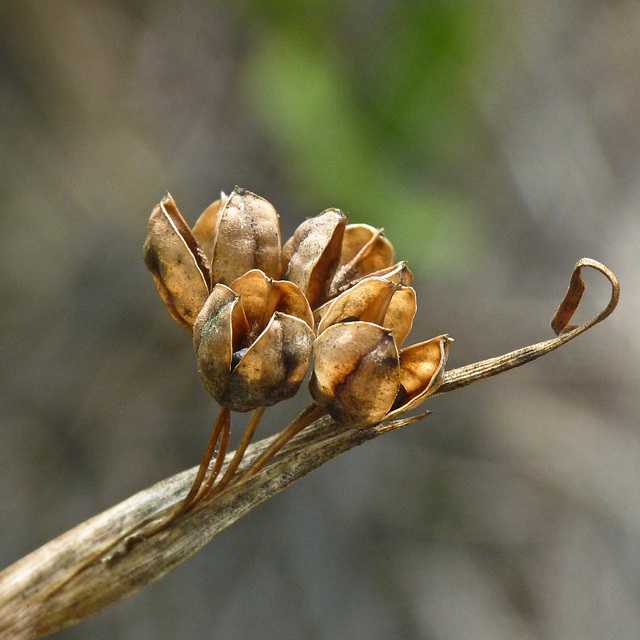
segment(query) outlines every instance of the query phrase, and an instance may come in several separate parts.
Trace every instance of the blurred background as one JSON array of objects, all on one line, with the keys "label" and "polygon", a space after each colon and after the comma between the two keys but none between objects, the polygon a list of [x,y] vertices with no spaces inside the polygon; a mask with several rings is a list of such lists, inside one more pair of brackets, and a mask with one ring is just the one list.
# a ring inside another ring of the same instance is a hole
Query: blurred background
[{"label": "blurred background", "polygon": [[[285,240],[303,219],[338,206],[354,221],[381,226],[414,273],[420,310],[409,341],[417,342],[447,331],[453,338],[451,369],[553,336],[548,323],[564,293],[575,261],[586,255],[609,265],[622,281],[622,303],[608,321],[541,361],[429,402],[431,417],[335,460],[246,516],[191,560],[142,593],[54,637],[59,638],[392,639],[637,639],[640,635],[640,466],[637,254],[640,242],[640,4],[631,0],[423,1],[347,0],[205,2],[197,0],[16,0],[0,5],[0,323],[0,566],[5,567],[50,539],[151,484],[199,462],[218,409],[199,384],[190,337],[168,314],[140,257],[150,210],[169,190],[189,223],[212,201],[238,183],[270,200],[278,210]],[[283,426],[309,399],[304,387],[296,398],[268,411],[259,432],[264,436]],[[599,274],[587,274],[588,289],[578,321],[593,317],[607,302],[610,288]],[[247,416],[234,416],[234,437],[243,431]]]}]

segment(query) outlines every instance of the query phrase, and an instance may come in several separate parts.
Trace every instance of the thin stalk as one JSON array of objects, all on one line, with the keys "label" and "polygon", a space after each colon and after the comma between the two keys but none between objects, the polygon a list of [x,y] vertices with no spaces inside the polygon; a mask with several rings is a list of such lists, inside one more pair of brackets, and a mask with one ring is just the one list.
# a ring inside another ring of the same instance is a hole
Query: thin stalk
[{"label": "thin stalk", "polygon": [[[217,442],[221,434],[225,434],[225,426],[228,433],[230,421],[230,413],[228,408],[222,407],[206,448],[204,455],[193,483],[189,491],[183,500],[175,510],[157,524],[141,532],[139,536],[147,538],[154,535],[166,527],[173,522],[188,510],[194,503],[198,501],[198,492],[203,482],[216,448]],[[219,453],[216,462],[220,457],[220,451]],[[223,460],[226,451],[222,456]]]},{"label": "thin stalk", "polygon": [[226,471],[218,483],[214,488],[215,493],[222,491],[229,483],[232,479],[241,462],[246,450],[249,445],[266,407],[260,407],[254,411],[241,440]]},{"label": "thin stalk", "polygon": [[198,502],[208,493],[220,472],[224,462],[228,449],[230,434],[230,416],[229,411],[227,408],[226,411],[229,419],[225,420],[222,429],[220,445],[212,471],[204,484],[193,500],[193,504]]},{"label": "thin stalk", "polygon": [[305,428],[323,416],[327,412],[314,402],[313,402],[305,408],[278,436],[273,442],[238,481],[244,480],[256,474],[266,466],[288,442]]}]

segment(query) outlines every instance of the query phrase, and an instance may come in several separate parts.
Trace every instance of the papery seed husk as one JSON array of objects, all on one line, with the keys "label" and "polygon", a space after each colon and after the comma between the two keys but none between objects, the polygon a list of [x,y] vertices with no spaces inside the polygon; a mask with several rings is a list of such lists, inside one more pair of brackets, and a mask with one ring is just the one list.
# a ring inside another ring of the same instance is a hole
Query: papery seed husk
[{"label": "papery seed husk", "polygon": [[360,279],[377,271],[385,269],[393,265],[394,251],[392,244],[380,233],[383,231],[366,224],[351,224],[346,226],[342,246],[340,262],[332,283],[332,288],[337,291],[352,281]]},{"label": "papery seed husk", "polygon": [[382,325],[390,329],[398,347],[400,347],[410,333],[417,309],[416,294],[414,288],[399,286],[395,292],[388,306]]},{"label": "papery seed husk", "polygon": [[304,295],[297,286],[290,282],[268,278],[264,273],[258,270],[251,270],[232,283],[231,288],[241,296],[244,308],[251,327],[262,331],[275,311],[278,311],[299,318],[313,329],[313,317],[309,304]]},{"label": "papery seed husk", "polygon": [[249,191],[236,187],[223,206],[218,216],[212,255],[211,270],[212,282],[230,285],[240,276],[252,269],[259,269],[272,278],[278,278],[281,273],[281,243],[278,216],[273,206],[266,200]]},{"label": "papery seed husk", "polygon": [[387,268],[371,273],[365,277],[378,277],[389,281],[399,285],[409,287],[412,283],[413,279],[413,275],[406,262],[402,261]]},{"label": "papery seed husk", "polygon": [[219,401],[224,405],[235,411],[247,411],[264,406],[270,406],[293,396],[297,391],[308,369],[314,337],[313,331],[304,321],[282,313],[276,312],[263,332],[246,352],[229,377],[227,386]]},{"label": "papery seed husk", "polygon": [[143,250],[145,264],[152,274],[159,292],[173,318],[179,323],[191,331],[194,322],[209,294],[209,275],[205,260],[191,231],[178,210],[172,197],[167,195],[154,209],[149,220],[148,234]]},{"label": "papery seed husk", "polygon": [[449,345],[454,341],[445,334],[424,342],[415,344],[400,350],[400,382],[406,393],[406,398],[403,404],[392,411],[388,417],[394,417],[418,406],[437,391],[442,379],[448,355]]},{"label": "papery seed husk", "polygon": [[336,421],[346,426],[362,428],[378,422],[384,418],[393,404],[399,388],[400,374],[398,351],[390,331],[371,323],[357,321],[329,326],[316,340],[313,348],[314,366],[309,388],[316,402],[325,408]]},{"label": "papery seed husk", "polygon": [[201,248],[210,266],[215,237],[215,232],[220,212],[227,198],[223,191],[221,197],[206,208],[196,222],[193,228],[193,234]]},{"label": "papery seed husk", "polygon": [[[348,290],[363,280],[372,277],[380,278],[401,286],[410,286],[414,276],[407,266],[406,262],[402,261],[384,269],[374,272],[360,278],[355,279],[339,287],[335,286],[337,282],[335,278],[330,289],[330,300]],[[321,308],[319,307],[314,314]],[[319,321],[316,318],[316,323]]]},{"label": "papery seed husk", "polygon": [[302,223],[283,247],[282,256],[283,269],[285,273],[284,278],[296,284],[306,296],[312,308],[322,303],[328,294],[332,279],[339,264],[343,237],[347,218],[339,209],[329,209],[321,214]]},{"label": "papery seed husk", "polygon": [[382,325],[388,307],[396,289],[396,285],[378,278],[366,278],[329,302],[327,309],[322,311],[322,317],[317,326],[318,336],[328,327],[342,321],[355,318],[367,322]]},{"label": "papery seed husk", "polygon": [[265,318],[266,307],[273,280],[269,278],[260,270],[253,269],[238,278],[231,284],[230,288],[241,297],[242,303],[244,309],[250,326],[261,331],[269,320],[270,316]]},{"label": "papery seed husk", "polygon": [[307,298],[295,284],[287,281],[280,280],[273,282],[273,286],[271,291],[268,306],[269,313],[277,311],[300,319],[312,330],[314,326],[313,314]]},{"label": "papery seed husk", "polygon": [[[360,251],[375,235],[379,230],[367,224],[349,224],[346,228],[342,248],[341,265],[346,263],[353,259]],[[394,257],[394,250],[390,241],[382,235],[378,235],[375,240],[373,245],[361,259],[360,266],[362,271],[368,273],[386,268],[393,265]]]},{"label": "papery seed husk", "polygon": [[[243,318],[244,313],[241,306],[239,296],[226,286],[218,284],[214,289],[197,318],[193,328],[194,345],[196,352],[199,374],[204,387],[219,403],[226,390],[232,365],[233,352],[244,347],[241,341],[242,334],[248,333],[248,325]],[[236,343],[234,346],[234,323],[236,327]]]}]

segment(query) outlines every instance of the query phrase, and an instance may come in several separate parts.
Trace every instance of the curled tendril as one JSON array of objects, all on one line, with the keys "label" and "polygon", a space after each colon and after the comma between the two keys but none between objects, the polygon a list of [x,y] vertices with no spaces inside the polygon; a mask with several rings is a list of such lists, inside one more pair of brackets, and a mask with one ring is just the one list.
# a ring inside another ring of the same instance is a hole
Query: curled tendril
[{"label": "curled tendril", "polygon": [[[446,393],[530,362],[558,348],[607,318],[617,306],[620,296],[620,285],[617,278],[610,269],[595,260],[588,258],[582,258],[575,265],[566,294],[551,321],[551,327],[557,335],[555,338],[519,349],[500,356],[471,364],[446,372],[442,383],[435,395]],[[583,267],[590,267],[600,272],[608,279],[612,289],[610,300],[606,307],[594,318],[588,322],[580,325],[572,325],[568,324],[579,306],[586,288],[581,272]]]},{"label": "curled tendril", "polygon": [[[551,326],[557,335],[561,335],[579,329],[578,335],[608,317],[614,310],[619,302],[620,292],[620,285],[618,280],[611,270],[602,264],[590,258],[582,258],[575,265],[567,292],[551,322]],[[568,324],[578,307],[586,288],[581,272],[582,267],[590,267],[602,273],[610,282],[612,289],[611,299],[605,309],[592,320],[582,325],[572,325]]]}]

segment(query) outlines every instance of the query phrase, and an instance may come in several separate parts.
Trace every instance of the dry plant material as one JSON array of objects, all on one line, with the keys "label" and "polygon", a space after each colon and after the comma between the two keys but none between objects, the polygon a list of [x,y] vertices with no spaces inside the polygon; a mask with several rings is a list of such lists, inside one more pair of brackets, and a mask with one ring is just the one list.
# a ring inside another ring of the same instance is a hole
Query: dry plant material
[{"label": "dry plant material", "polygon": [[330,291],[334,296],[343,287],[367,275],[390,267],[393,263],[395,253],[392,244],[382,235],[382,231],[366,224],[351,224],[346,227],[342,245],[342,249],[338,268],[330,286]]},{"label": "dry plant material", "polygon": [[[404,262],[394,263],[393,247],[380,230],[366,225],[349,225],[340,210],[330,209],[302,224],[281,251],[278,216],[267,201],[239,187],[207,208],[191,231],[169,195],[152,212],[143,256],[171,316],[192,333],[200,377],[205,388],[222,406],[201,464],[151,487],[57,538],[0,573],[0,639],[32,640],[71,625],[137,592],[185,560],[248,511],[343,452],[424,417],[398,418],[430,396],[448,392],[529,362],[557,348],[606,318],[618,304],[620,288],[615,275],[601,263],[585,258],[577,262],[566,295],[552,321],[555,338],[448,372],[444,370],[451,339],[445,335],[403,348],[416,311],[416,292],[410,287],[412,276]],[[276,436],[250,444],[265,407],[296,394],[314,353],[310,390],[315,401]],[[612,287],[610,302],[597,317],[583,325],[568,325],[586,290],[581,271],[586,266],[605,274]],[[232,411],[254,411],[236,452],[228,453]]]},{"label": "dry plant material", "polygon": [[297,391],[308,369],[314,337],[312,312],[303,293],[292,282],[271,280],[261,270],[251,270],[233,282],[231,287],[217,283],[194,322],[193,335],[200,377],[204,387],[222,406],[241,412],[275,404],[294,395]]},{"label": "dry plant material", "polygon": [[[204,497],[213,488],[220,464],[226,452],[230,419],[228,411],[262,410],[295,395],[307,371],[313,349],[316,353],[317,374],[312,377],[311,391],[318,404],[308,416],[327,411],[343,426],[368,426],[414,407],[436,390],[445,363],[449,339],[441,337],[437,346],[425,342],[399,354],[398,348],[410,330],[416,310],[415,291],[409,287],[413,276],[404,263],[393,264],[395,250],[379,229],[366,225],[347,225],[347,218],[339,209],[329,209],[303,222],[281,250],[278,214],[269,202],[238,186],[228,198],[224,195],[205,210],[191,232],[170,196],[162,200],[151,214],[148,236],[144,246],[144,258],[171,316],[192,332],[200,377],[204,387],[222,407],[225,428],[215,427],[193,485],[182,505],[163,521],[150,527],[145,535],[155,534]],[[310,422],[306,414],[290,424],[261,460],[259,469],[269,462],[285,444]],[[219,438],[220,442],[213,470],[205,482],[204,477]],[[343,345],[350,345],[350,361],[335,359]],[[233,472],[227,472],[216,491],[234,481]],[[253,434],[258,419],[253,418],[242,442]],[[337,380],[335,367],[340,367],[345,380]],[[349,375],[349,370],[358,369],[357,375]],[[353,319],[359,324],[344,326]]]},{"label": "dry plant material", "polygon": [[279,223],[277,213],[270,203],[249,191],[236,187],[229,197],[224,194],[204,211],[192,230],[181,215],[172,197],[168,195],[156,206],[151,215],[143,255],[145,263],[152,274],[159,292],[173,318],[191,331],[196,318],[215,284],[220,283],[228,285],[251,269],[260,269],[269,277],[277,278],[280,274],[281,249]]},{"label": "dry plant material", "polygon": [[[206,258],[191,230],[180,213],[172,197],[168,195],[153,210],[149,223],[148,234],[143,253],[145,263],[152,274],[159,292],[173,318],[180,324],[190,330],[210,291],[210,273],[206,263]],[[177,264],[182,266],[178,269],[174,268]]]},{"label": "dry plant material", "polygon": [[318,336],[313,347],[314,364],[310,387],[311,396],[339,423],[351,427],[362,428],[396,416],[420,404],[437,389],[443,373],[451,339],[444,335],[402,350],[400,347],[410,331],[417,308],[415,291],[385,278],[372,276],[363,279],[336,297],[329,305],[317,327]]},{"label": "dry plant material", "polygon": [[341,250],[347,219],[341,211],[336,209],[329,209],[321,214],[302,223],[284,246],[282,251],[283,267],[286,278],[300,287],[306,296],[313,309],[326,298],[333,277],[340,261]]}]

